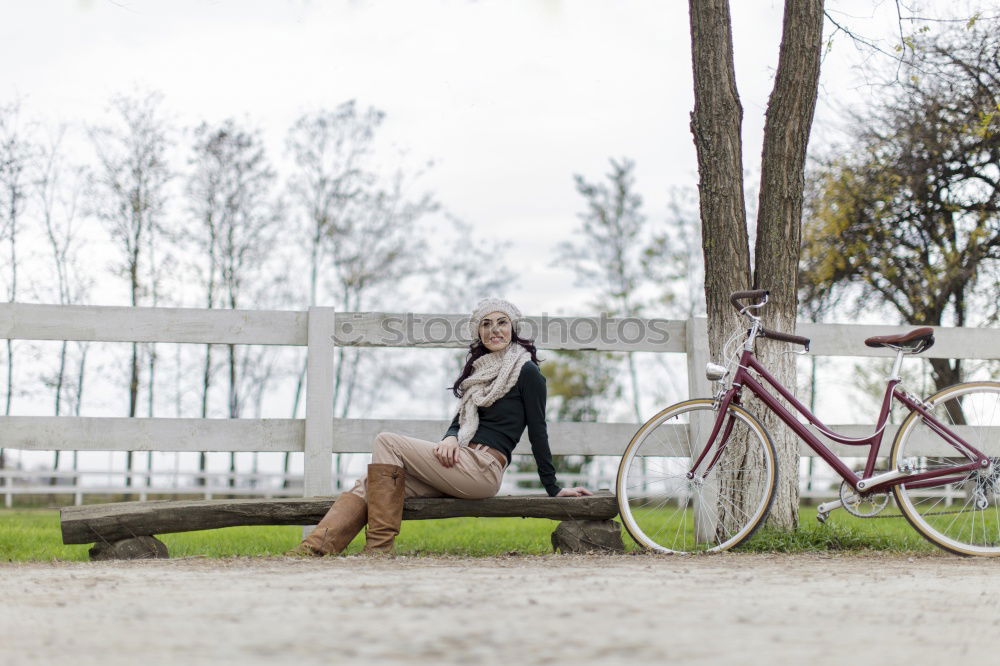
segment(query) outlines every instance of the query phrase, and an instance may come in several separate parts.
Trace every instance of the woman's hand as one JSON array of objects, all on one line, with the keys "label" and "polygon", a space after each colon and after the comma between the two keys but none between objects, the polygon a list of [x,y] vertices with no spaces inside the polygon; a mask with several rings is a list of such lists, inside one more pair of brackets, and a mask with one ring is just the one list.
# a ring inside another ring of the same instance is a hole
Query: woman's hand
[{"label": "woman's hand", "polygon": [[577,486],[572,488],[564,488],[555,496],[560,497],[575,497],[590,496],[594,494],[591,491],[584,487]]},{"label": "woman's hand", "polygon": [[435,456],[442,465],[447,468],[453,467],[457,463],[459,444],[456,436],[449,436],[436,445],[433,450]]}]

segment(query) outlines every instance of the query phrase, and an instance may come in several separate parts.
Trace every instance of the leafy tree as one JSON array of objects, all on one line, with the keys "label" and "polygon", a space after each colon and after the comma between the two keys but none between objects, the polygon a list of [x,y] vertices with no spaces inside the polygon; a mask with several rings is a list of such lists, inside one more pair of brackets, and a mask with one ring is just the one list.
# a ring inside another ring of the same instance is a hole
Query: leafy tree
[{"label": "leafy tree", "polygon": [[620,388],[616,388],[616,363],[608,352],[577,351],[551,352],[542,367],[543,373],[547,379],[548,405],[549,416],[556,421],[583,421],[596,422],[606,415],[609,408],[621,394]]},{"label": "leafy tree", "polygon": [[[814,302],[851,300],[856,311],[875,306],[892,311],[900,321],[917,325],[973,325],[996,320],[998,299],[994,287],[1000,274],[1000,33],[995,22],[978,21],[969,26],[954,26],[933,37],[922,33],[912,42],[913,54],[895,86],[875,88],[870,106],[850,114],[850,143],[820,163],[810,176],[809,221],[805,228],[802,267],[803,298]],[[962,380],[962,360],[930,359],[937,388]]]}]

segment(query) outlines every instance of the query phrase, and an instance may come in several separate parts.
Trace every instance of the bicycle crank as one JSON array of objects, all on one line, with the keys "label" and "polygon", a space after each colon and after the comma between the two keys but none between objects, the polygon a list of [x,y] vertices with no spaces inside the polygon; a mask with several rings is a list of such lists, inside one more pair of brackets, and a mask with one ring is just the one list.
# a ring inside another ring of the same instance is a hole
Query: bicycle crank
[{"label": "bicycle crank", "polygon": [[885,509],[888,503],[889,497],[888,492],[875,492],[864,495],[858,493],[851,485],[845,481],[840,486],[839,495],[843,508],[850,514],[858,517],[867,518],[873,517]]}]

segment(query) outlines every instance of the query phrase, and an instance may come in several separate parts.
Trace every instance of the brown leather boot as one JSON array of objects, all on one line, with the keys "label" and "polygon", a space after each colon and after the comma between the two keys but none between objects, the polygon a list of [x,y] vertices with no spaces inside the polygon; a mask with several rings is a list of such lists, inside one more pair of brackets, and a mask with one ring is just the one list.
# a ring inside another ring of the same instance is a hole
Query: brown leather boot
[{"label": "brown leather boot", "polygon": [[344,550],[367,522],[367,502],[352,492],[345,492],[340,495],[313,531],[294,549],[286,555],[320,556],[339,553]]},{"label": "brown leather boot", "polygon": [[400,531],[403,509],[405,485],[405,470],[401,466],[386,464],[370,464],[368,468],[367,485],[368,513],[368,524],[366,535],[365,553],[370,554],[380,553],[385,554],[394,553],[394,540]]}]

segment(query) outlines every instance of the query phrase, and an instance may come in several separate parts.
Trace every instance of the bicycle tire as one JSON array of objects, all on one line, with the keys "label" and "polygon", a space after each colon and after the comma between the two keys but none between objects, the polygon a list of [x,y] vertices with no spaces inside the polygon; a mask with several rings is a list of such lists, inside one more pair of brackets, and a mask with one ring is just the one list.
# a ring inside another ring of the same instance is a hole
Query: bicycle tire
[{"label": "bicycle tire", "polygon": [[[726,410],[733,420],[733,430],[726,450],[704,482],[687,478],[686,474],[704,445],[692,448],[688,428],[692,415],[706,413],[705,423],[714,422],[717,410],[712,399],[693,399],[667,407],[644,424],[632,438],[621,459],[616,481],[616,493],[622,522],[631,537],[640,547],[664,553],[719,552],[735,547],[749,538],[764,521],[774,500],[778,471],[774,448],[769,433],[748,411],[734,404]],[[718,488],[733,488],[733,493],[719,499]],[[699,467],[704,468],[710,460],[709,455]],[[652,478],[648,472],[651,466],[655,468]]]},{"label": "bicycle tire", "polygon": [[[974,447],[992,457],[993,463],[989,469],[966,472],[963,481],[932,487],[908,489],[905,483],[893,486],[892,490],[900,510],[911,526],[929,541],[949,552],[970,556],[1000,556],[1000,457],[1000,438],[987,428],[1000,428],[1000,382],[962,382],[944,389],[927,398],[925,403],[934,416],[950,427],[955,426],[959,435]],[[952,447],[928,427],[917,412],[911,412],[901,425],[894,440],[890,456],[892,463],[897,469],[904,465],[912,465],[918,473],[968,463],[967,458],[959,458]],[[957,509],[952,503],[958,498]]]}]

